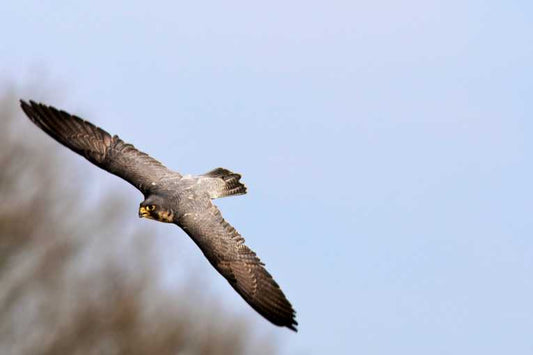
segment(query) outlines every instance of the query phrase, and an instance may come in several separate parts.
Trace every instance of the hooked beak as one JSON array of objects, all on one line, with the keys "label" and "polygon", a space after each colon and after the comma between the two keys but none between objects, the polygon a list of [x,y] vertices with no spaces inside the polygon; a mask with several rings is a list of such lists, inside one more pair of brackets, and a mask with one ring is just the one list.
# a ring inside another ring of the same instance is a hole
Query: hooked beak
[{"label": "hooked beak", "polygon": [[144,206],[141,206],[139,209],[139,218],[151,218],[151,216],[150,212],[148,212]]}]

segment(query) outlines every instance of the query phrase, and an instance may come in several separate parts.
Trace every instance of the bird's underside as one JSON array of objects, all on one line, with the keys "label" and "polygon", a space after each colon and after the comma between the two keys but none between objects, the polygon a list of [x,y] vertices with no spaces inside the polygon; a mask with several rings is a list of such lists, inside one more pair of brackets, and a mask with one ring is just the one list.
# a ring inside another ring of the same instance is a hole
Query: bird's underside
[{"label": "bird's underside", "polygon": [[139,216],[176,224],[182,228],[200,248],[208,260],[228,281],[235,290],[258,312],[275,325],[284,326],[296,331],[295,312],[283,293],[254,252],[245,245],[242,236],[228,223],[224,220],[219,210],[210,200],[216,198],[246,193],[246,188],[240,181],[240,175],[223,168],[219,168],[199,176],[184,176],[167,168],[158,161],[127,143],[85,120],[48,106],[31,101],[27,103],[21,100],[21,107],[28,117],[40,128],[60,143],[81,155],[99,167],[122,178],[140,190],[146,196],[139,209]]}]

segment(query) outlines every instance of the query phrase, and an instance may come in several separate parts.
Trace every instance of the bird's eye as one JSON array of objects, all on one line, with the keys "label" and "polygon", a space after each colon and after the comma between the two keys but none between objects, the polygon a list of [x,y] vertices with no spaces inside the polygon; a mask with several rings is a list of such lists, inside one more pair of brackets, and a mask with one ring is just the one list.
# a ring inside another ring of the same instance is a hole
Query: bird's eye
[{"label": "bird's eye", "polygon": [[155,205],[149,205],[145,208],[149,211],[150,211],[150,212],[155,210]]}]

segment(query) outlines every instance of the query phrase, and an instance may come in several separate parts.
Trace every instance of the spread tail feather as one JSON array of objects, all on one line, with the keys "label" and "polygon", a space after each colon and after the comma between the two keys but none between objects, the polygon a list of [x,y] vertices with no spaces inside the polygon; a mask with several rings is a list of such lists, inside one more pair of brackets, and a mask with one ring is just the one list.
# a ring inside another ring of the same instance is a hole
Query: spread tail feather
[{"label": "spread tail feather", "polygon": [[245,194],[247,190],[246,186],[240,182],[241,175],[222,168],[217,168],[202,175],[205,179],[206,185],[207,183],[209,193],[212,199],[235,195]]}]

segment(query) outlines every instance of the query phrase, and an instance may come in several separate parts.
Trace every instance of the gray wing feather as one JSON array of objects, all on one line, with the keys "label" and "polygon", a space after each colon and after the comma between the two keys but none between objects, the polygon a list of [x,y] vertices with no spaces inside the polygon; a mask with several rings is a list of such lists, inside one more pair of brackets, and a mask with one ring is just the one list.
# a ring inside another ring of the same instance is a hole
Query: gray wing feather
[{"label": "gray wing feather", "polygon": [[158,161],[146,154],[138,150],[132,145],[124,142],[117,136],[112,136],[104,130],[78,117],[52,107],[30,101],[29,104],[21,100],[21,107],[30,120],[49,135],[60,143],[84,157],[94,164],[103,169],[126,180],[144,193],[149,190],[151,183],[171,174],[181,176],[175,172],[171,171]]},{"label": "gray wing feather", "polygon": [[265,268],[263,264],[254,252],[244,244],[244,238],[228,223],[224,220],[218,208],[209,201],[204,201],[207,205],[198,209],[199,213],[189,213],[180,218],[179,224],[200,248],[209,261],[230,284],[245,300],[252,307],[271,322],[279,326],[284,326],[296,331],[295,312],[279,286]]}]

